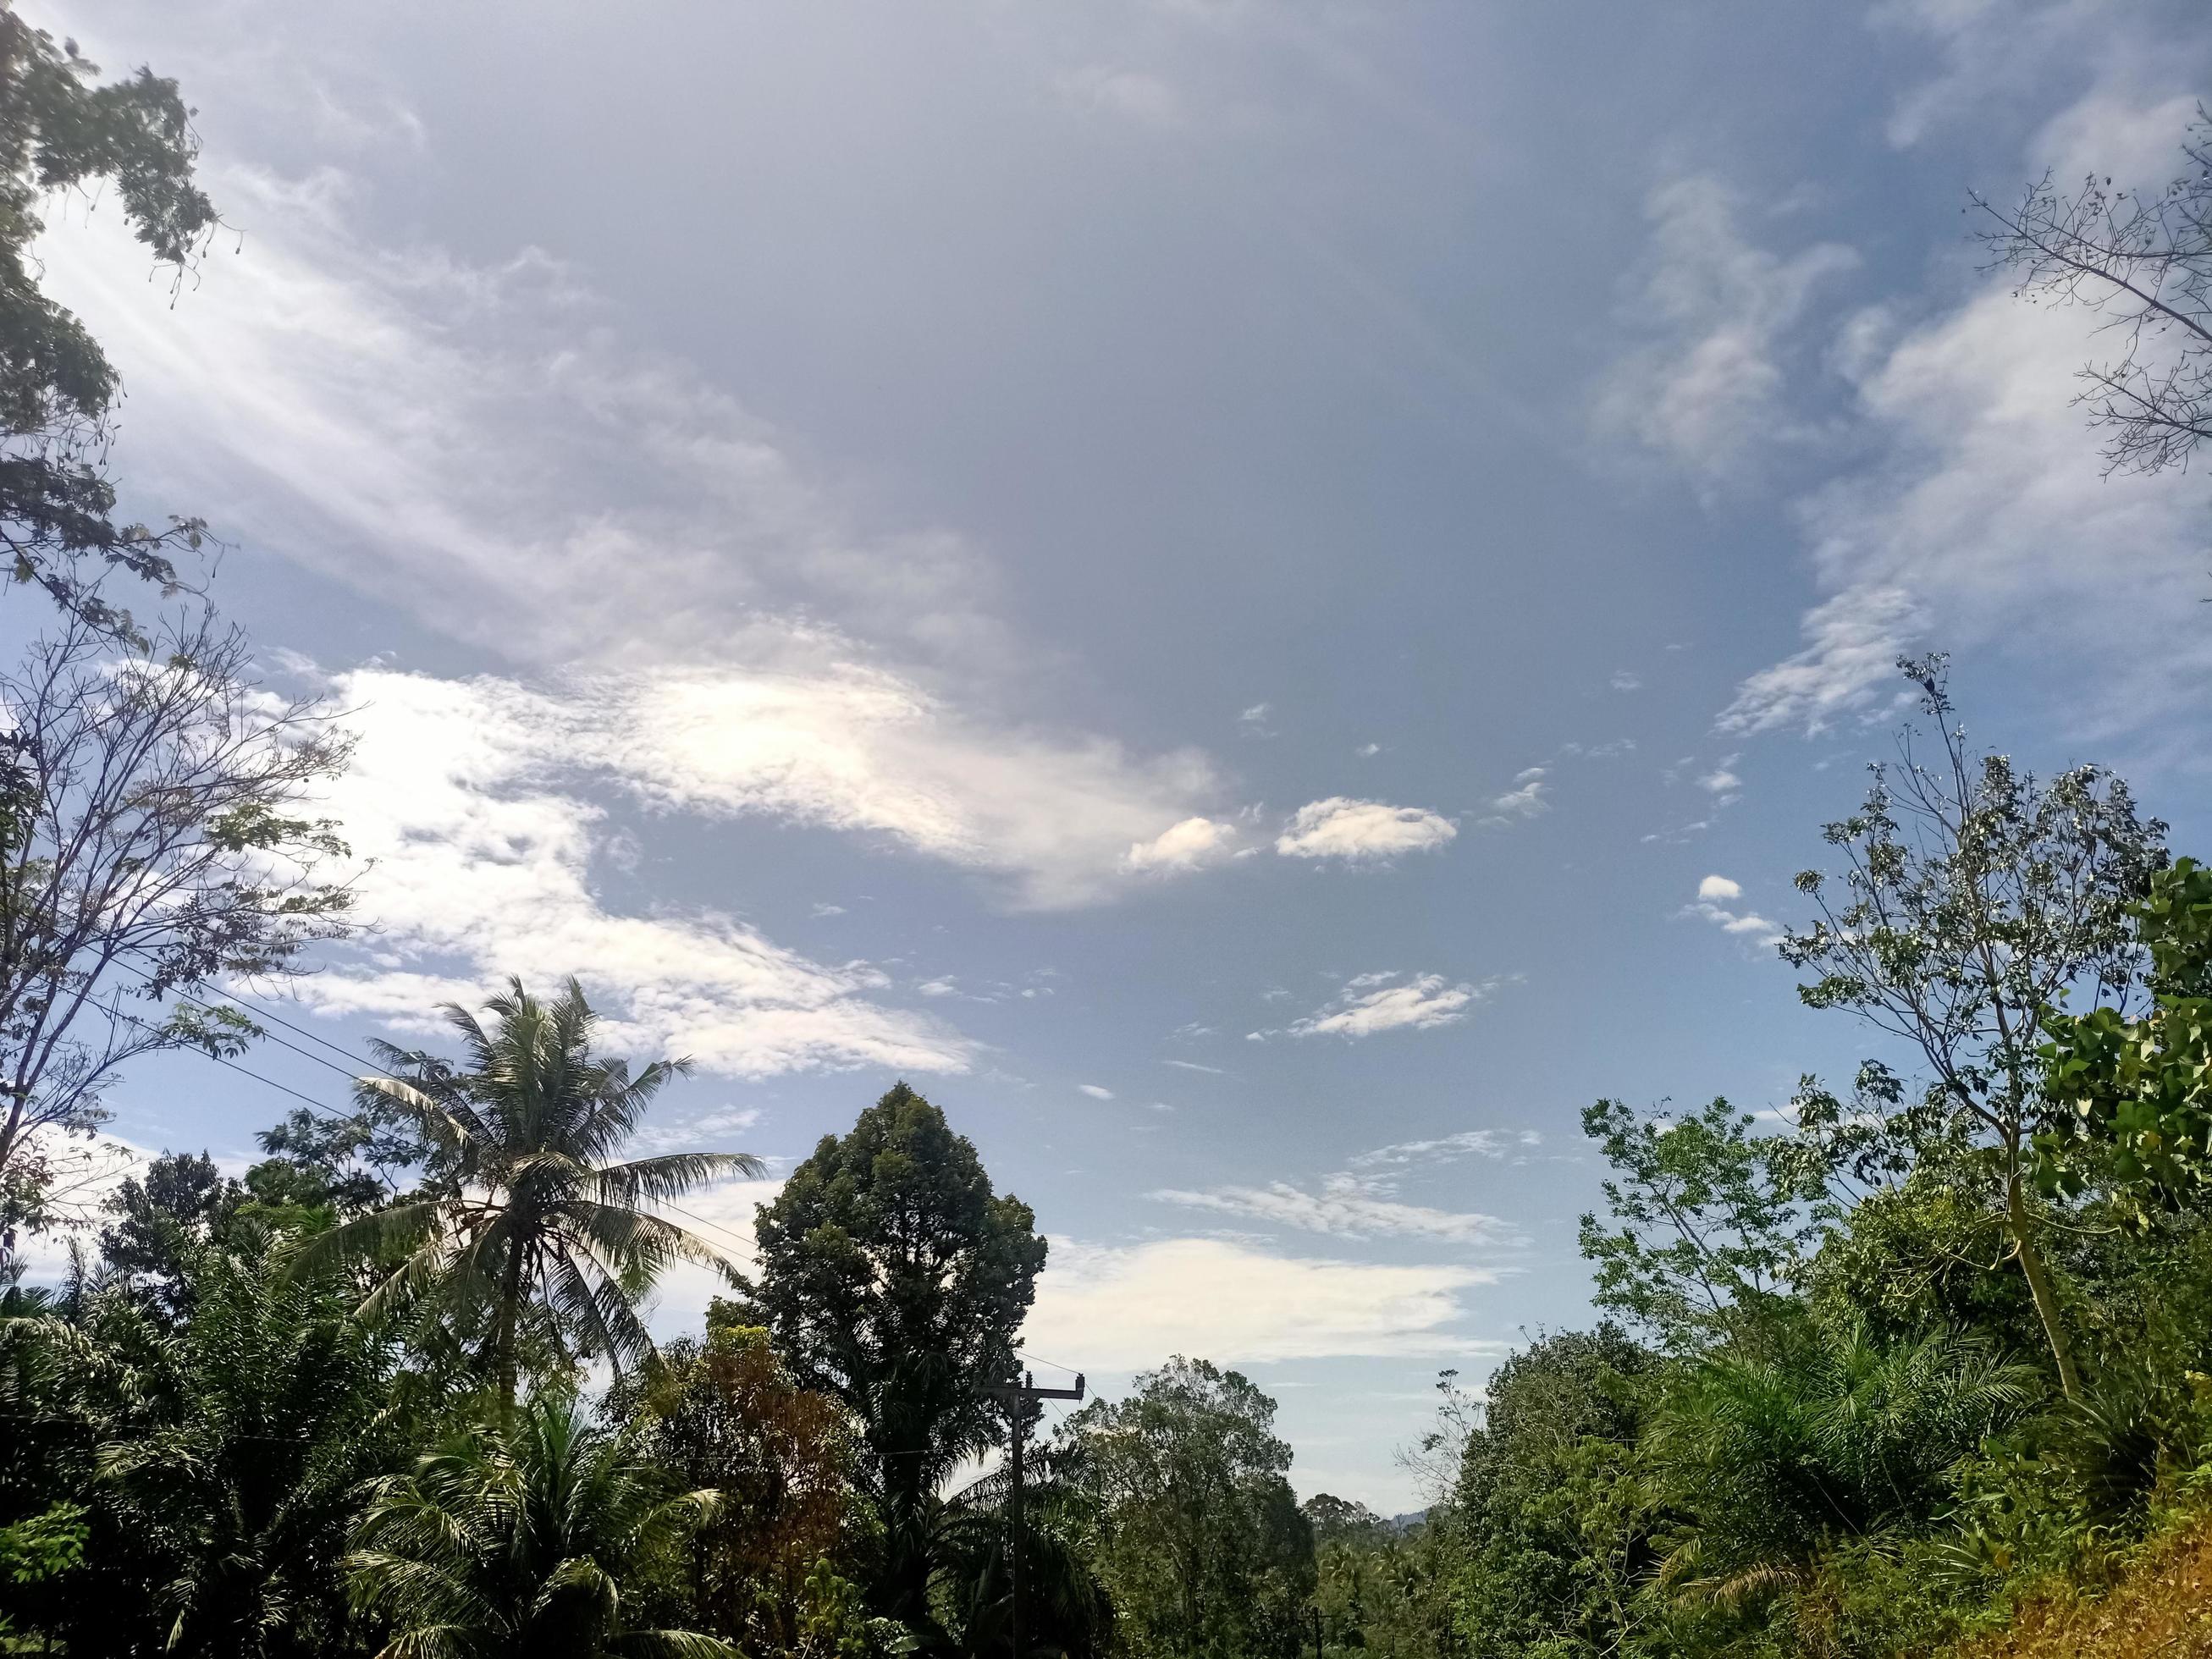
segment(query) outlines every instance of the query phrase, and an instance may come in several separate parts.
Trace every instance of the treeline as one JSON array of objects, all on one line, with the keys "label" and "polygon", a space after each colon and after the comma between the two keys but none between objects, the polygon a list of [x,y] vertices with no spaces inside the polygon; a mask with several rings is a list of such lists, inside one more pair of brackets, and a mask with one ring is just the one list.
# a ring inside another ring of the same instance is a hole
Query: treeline
[{"label": "treeline", "polygon": [[[1933,659],[1905,664],[1929,728],[1879,768],[1861,809],[1824,830],[1835,869],[1797,878],[1817,919],[1780,939],[1806,1006],[1857,1016],[1902,1071],[1872,1059],[1840,1092],[1808,1076],[1785,1112],[1594,1103],[1583,1125],[1609,1167],[1602,1212],[1584,1217],[1580,1239],[1607,1323],[1540,1335],[1496,1370],[1423,1534],[1322,1551],[1330,1645],[1428,1656],[1879,1656],[1927,1653],[2032,1612],[2036,1628],[2076,1629],[2052,1613],[2149,1560],[2130,1607],[2158,1607],[2157,1574],[2197,1557],[2160,1539],[2207,1526],[2212,1465],[2212,870],[2167,854],[2162,823],[2142,817],[2120,780],[2091,767],[2040,781],[1968,746]],[[2212,1627],[2177,1601],[2166,1652],[2212,1651]]]},{"label": "treeline", "polygon": [[[57,1288],[13,1282],[0,1298],[0,1650],[108,1655],[885,1655],[1011,1652],[1013,1527],[1006,1470],[991,1463],[1017,1410],[996,1389],[1024,1369],[1015,1344],[1047,1251],[1025,1205],[994,1192],[972,1148],[928,1101],[899,1085],[801,1164],[758,1217],[759,1270],[714,1304],[702,1334],[656,1349],[636,1322],[641,1302],[671,1261],[710,1252],[658,1209],[745,1160],[692,1153],[616,1161],[667,1068],[601,1058],[580,993],[542,1003],[516,986],[486,1022],[453,1010],[465,1059],[392,1051],[349,1117],[299,1112],[261,1137],[267,1158],[233,1180],[204,1155],[165,1155],[120,1186],[96,1241]],[[1180,1358],[1059,1423],[1030,1464],[1022,1529],[1025,1653],[1279,1653],[1301,1645],[1315,1588],[1313,1529],[1293,1497],[1271,1401],[1238,1375]]]}]

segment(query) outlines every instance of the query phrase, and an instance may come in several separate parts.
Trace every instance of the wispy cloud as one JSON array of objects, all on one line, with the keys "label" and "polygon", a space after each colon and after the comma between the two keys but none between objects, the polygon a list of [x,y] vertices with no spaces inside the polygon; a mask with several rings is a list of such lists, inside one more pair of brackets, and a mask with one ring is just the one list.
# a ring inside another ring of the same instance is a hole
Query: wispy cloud
[{"label": "wispy cloud", "polygon": [[1479,821],[1482,828],[1498,828],[1540,815],[1549,810],[1547,768],[1542,766],[1528,768],[1516,776],[1513,788],[1491,800],[1488,814]]},{"label": "wispy cloud", "polygon": [[1698,175],[1674,179],[1652,191],[1646,206],[1652,229],[1648,270],[1632,307],[1638,323],[1656,325],[1662,336],[1619,363],[1599,393],[1598,422],[1603,429],[1626,434],[1710,486],[1741,478],[1763,446],[1804,437],[1804,428],[1790,416],[1785,396],[1786,367],[1794,331],[1819,287],[1859,264],[1856,254],[1839,244],[1820,243],[1784,258],[1752,243],[1740,227],[1742,203],[1737,194],[1715,177]]},{"label": "wispy cloud", "polygon": [[1161,1201],[1314,1232],[1362,1239],[1381,1236],[1423,1237],[1462,1245],[1504,1243],[1517,1240],[1518,1233],[1497,1218],[1475,1212],[1447,1211],[1403,1202],[1352,1174],[1327,1176],[1316,1191],[1279,1182],[1264,1187],[1226,1187],[1201,1191],[1164,1189],[1151,1194]]},{"label": "wispy cloud", "polygon": [[1079,1092],[1096,1100],[1109,1101],[1115,1098],[1114,1091],[1101,1085],[1085,1083],[1078,1085]]},{"label": "wispy cloud", "polygon": [[1387,1265],[1285,1255],[1233,1240],[1176,1237],[1118,1248],[1055,1237],[1023,1337],[1040,1351],[1092,1354],[1098,1370],[1136,1370],[1176,1352],[1206,1355],[1228,1364],[1333,1357],[1442,1358],[1498,1354],[1504,1346],[1464,1334],[1468,1291],[1496,1281],[1490,1270],[1466,1264]]},{"label": "wispy cloud", "polygon": [[1352,1039],[1400,1029],[1425,1030],[1460,1023],[1500,981],[1449,983],[1441,975],[1424,974],[1409,977],[1395,971],[1364,974],[1348,981],[1341,993],[1319,1009],[1277,1032],[1259,1030],[1248,1035],[1254,1041],[1280,1034],[1293,1036],[1339,1036]]},{"label": "wispy cloud", "polygon": [[936,1073],[968,1070],[976,1045],[945,1023],[878,1001],[889,977],[866,963],[823,963],[773,941],[737,917],[705,909],[627,915],[606,908],[595,892],[590,867],[605,831],[605,809],[561,787],[555,763],[565,723],[546,730],[536,700],[507,684],[374,673],[337,682],[361,741],[352,770],[329,789],[329,804],[365,866],[356,889],[364,910],[380,920],[379,935],[299,984],[301,999],[323,1012],[363,1014],[420,1030],[443,1000],[472,1001],[512,973],[540,986],[573,972],[615,1022],[611,1038],[633,1051],[688,1054],[709,1072],[750,1077],[799,1069],[872,1066]]}]

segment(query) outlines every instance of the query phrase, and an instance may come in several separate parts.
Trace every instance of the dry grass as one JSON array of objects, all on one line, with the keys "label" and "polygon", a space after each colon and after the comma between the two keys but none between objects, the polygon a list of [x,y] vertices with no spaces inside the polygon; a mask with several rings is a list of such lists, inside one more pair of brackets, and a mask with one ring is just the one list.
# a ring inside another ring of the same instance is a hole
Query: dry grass
[{"label": "dry grass", "polygon": [[2203,1520],[2150,1544],[2109,1594],[2097,1598],[2057,1595],[2033,1599],[2022,1606],[2008,1631],[1977,1640],[1956,1650],[1956,1659],[2212,1659],[2212,1520]]}]

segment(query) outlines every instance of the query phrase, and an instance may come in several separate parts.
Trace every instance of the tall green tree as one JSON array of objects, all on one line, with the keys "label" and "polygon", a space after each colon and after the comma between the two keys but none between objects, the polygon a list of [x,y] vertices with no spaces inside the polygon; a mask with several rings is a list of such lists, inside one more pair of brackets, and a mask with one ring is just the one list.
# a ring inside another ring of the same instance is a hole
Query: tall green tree
[{"label": "tall green tree", "polygon": [[836,1397],[855,1417],[864,1445],[859,1475],[882,1528],[882,1557],[873,1586],[877,1613],[925,1632],[935,1628],[928,1595],[945,1515],[939,1491],[960,1464],[998,1442],[1003,1432],[1002,1408],[986,1390],[1016,1374],[1015,1341],[1047,1254],[1028,1205],[995,1193],[971,1142],[951,1131],[939,1109],[901,1082],[870,1107],[845,1137],[826,1136],[757,1217],[760,1263],[752,1293],[756,1310],[803,1384]]},{"label": "tall green tree", "polygon": [[641,1456],[629,1437],[594,1425],[571,1395],[548,1389],[517,1410],[501,1412],[417,1460],[414,1469],[376,1484],[349,1559],[356,1608],[390,1632],[380,1659],[601,1659],[601,1656],[665,1656],[666,1659],[733,1659],[738,1649],[696,1631],[654,1627],[638,1617],[639,1594],[689,1534],[712,1518],[720,1500],[713,1491],[679,1491]]},{"label": "tall green tree", "polygon": [[1546,1334],[1501,1364],[1486,1382],[1484,1423],[1468,1440],[1452,1510],[1464,1556],[1455,1593],[1458,1632],[1474,1659],[1512,1659],[1536,1652],[1553,1659],[1650,1652],[1644,1638],[1652,1620],[1639,1592],[1660,1559],[1653,1535],[1658,1516],[1637,1453],[1661,1359],[1613,1324],[1589,1332]]},{"label": "tall green tree", "polygon": [[634,1137],[653,1098],[688,1062],[656,1060],[634,1074],[626,1060],[599,1055],[592,1045],[596,1018],[574,980],[550,1004],[531,996],[518,980],[486,1006],[495,1019],[489,1029],[458,1005],[446,1011],[465,1049],[464,1064],[380,1043],[376,1052],[395,1075],[360,1079],[363,1105],[395,1110],[432,1148],[422,1194],[346,1222],[312,1238],[297,1258],[301,1272],[343,1267],[373,1268],[379,1277],[360,1311],[372,1322],[404,1311],[455,1331],[483,1330],[478,1357],[506,1403],[514,1401],[523,1349],[533,1313],[556,1355],[603,1357],[620,1367],[653,1349],[635,1304],[665,1268],[679,1259],[721,1265],[711,1248],[649,1208],[725,1176],[759,1174],[760,1160],[744,1153],[687,1152],[612,1162]]},{"label": "tall green tree", "polygon": [[1275,1402],[1241,1374],[1180,1357],[1138,1379],[1127,1399],[1095,1401],[1067,1421],[1063,1437],[1083,1450],[1093,1496],[1093,1556],[1113,1598],[1124,1649],[1136,1656],[1291,1655],[1299,1645],[1315,1583],[1314,1537],[1287,1480],[1292,1449],[1274,1432]]},{"label": "tall green tree", "polygon": [[2049,1111],[2041,1057],[2048,1012],[2064,1002],[2128,1011],[2141,1003],[2143,960],[2127,915],[2166,860],[2163,823],[2140,817],[2124,781],[2094,766],[2078,767],[2041,782],[2002,756],[1971,751],[1947,689],[1945,659],[1936,655],[1899,664],[1936,729],[1929,750],[1908,731],[1896,763],[1878,764],[1861,810],[1826,827],[1825,838],[1845,860],[1839,882],[1811,870],[1796,878],[1820,913],[1809,927],[1788,932],[1779,948],[1790,963],[1814,975],[1799,988],[1807,1006],[1843,1009],[1913,1046],[1929,1067],[1934,1104],[1980,1146],[1979,1170],[2004,1227],[2010,1255],[2029,1286],[2063,1390],[2077,1397],[2081,1377],[2042,1235],[2045,1227],[2033,1182],[2033,1138]]},{"label": "tall green tree", "polygon": [[176,580],[173,555],[201,544],[200,521],[173,518],[161,531],[115,520],[116,491],[104,468],[119,384],[118,374],[80,320],[40,291],[31,246],[41,231],[40,198],[101,185],[113,189],[126,220],[154,258],[182,276],[219,225],[213,205],[194,181],[198,144],[176,83],[145,70],[105,84],[75,46],[31,27],[0,0],[0,537],[15,581],[39,583],[58,602],[105,627],[129,629],[129,617],[99,596],[99,578],[115,568],[166,585]]}]

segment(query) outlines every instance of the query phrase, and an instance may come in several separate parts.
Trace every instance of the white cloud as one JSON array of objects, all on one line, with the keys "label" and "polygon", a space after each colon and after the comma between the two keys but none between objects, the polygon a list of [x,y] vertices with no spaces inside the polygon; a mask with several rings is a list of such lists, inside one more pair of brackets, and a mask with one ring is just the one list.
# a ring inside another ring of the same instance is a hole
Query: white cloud
[{"label": "white cloud", "polygon": [[1405,1202],[1391,1195],[1387,1185],[1343,1172],[1326,1177],[1316,1192],[1279,1182],[1263,1187],[1230,1186],[1203,1191],[1166,1189],[1151,1194],[1154,1200],[1309,1231],[1363,1239],[1379,1236],[1425,1237],[1461,1245],[1510,1243],[1518,1239],[1516,1231],[1497,1218],[1476,1212],[1446,1211]]},{"label": "white cloud", "polygon": [[1628,693],[1641,689],[1643,683],[1640,677],[1632,672],[1624,669],[1615,671],[1608,681],[1611,689],[1617,692]]},{"label": "white cloud", "polygon": [[1358,747],[1354,752],[1359,758],[1370,758],[1382,752],[1382,745],[1378,743],[1370,741]]},{"label": "white cloud", "polygon": [[817,919],[826,919],[847,914],[846,907],[829,902],[817,902],[811,908],[811,915]]},{"label": "white cloud", "polygon": [[1466,1318],[1465,1291],[1496,1281],[1490,1271],[1465,1265],[1394,1266],[1285,1256],[1233,1241],[1175,1237],[1123,1247],[1094,1246],[1056,1237],[1023,1334],[1024,1344],[1101,1371],[1139,1370],[1181,1352],[1232,1364],[1330,1357],[1444,1357],[1496,1354],[1503,1345],[1471,1340],[1455,1329]]},{"label": "white cloud", "polygon": [[1871,470],[1840,481],[1803,504],[1818,581],[1831,595],[1806,617],[1807,650],[1746,680],[1720,720],[1722,729],[1746,732],[1791,726],[1816,730],[1844,714],[1878,718],[1893,707],[1896,657],[1928,633],[1956,647],[1990,643],[2033,654],[2043,678],[2065,673],[2092,690],[2067,710],[2082,732],[2135,724],[2187,703],[2212,665],[2212,640],[2192,602],[2203,594],[2205,542],[2201,481],[2178,471],[2151,477],[2102,476],[2095,439],[2072,404],[2075,371],[2100,349],[2079,310],[2022,306],[2000,284],[1901,340],[1870,370],[1858,390],[1863,416],[1887,441],[1887,457]]},{"label": "white cloud", "polygon": [[1336,858],[1354,860],[1384,860],[1404,853],[1431,850],[1450,842],[1459,832],[1451,821],[1427,810],[1337,796],[1316,801],[1298,809],[1274,844],[1278,854],[1310,859]]},{"label": "white cloud", "polygon": [[1896,586],[1856,586],[1826,600],[1807,613],[1801,628],[1808,645],[1797,654],[1747,677],[1717,721],[1717,730],[1746,735],[1791,726],[1800,726],[1809,734],[1826,730],[1842,715],[1867,715],[1882,702],[1875,689],[1893,676],[1897,659],[1926,624],[1926,617],[1908,592]]},{"label": "white cloud", "polygon": [[1485,1128],[1457,1133],[1449,1136],[1391,1144],[1359,1153],[1347,1161],[1350,1168],[1356,1170],[1449,1164],[1470,1156],[1494,1159],[1504,1158],[1510,1144],[1534,1145],[1541,1142],[1539,1132],[1522,1130],[1509,1139],[1505,1131]]},{"label": "white cloud", "polygon": [[324,1012],[365,1014],[416,1030],[433,1021],[439,1001],[473,1000],[512,973],[542,990],[573,972],[611,1018],[610,1041],[633,1052],[685,1052],[711,1072],[750,1077],[810,1067],[869,1066],[933,1072],[965,1071],[976,1052],[974,1043],[942,1023],[873,1000],[888,980],[868,963],[823,964],[775,943],[737,918],[705,910],[626,916],[604,908],[587,879],[592,852],[605,824],[604,810],[562,788],[556,774],[570,720],[547,720],[545,701],[503,680],[454,682],[373,672],[339,678],[335,688],[361,740],[353,769],[329,789],[329,806],[366,866],[356,888],[362,909],[381,924],[379,934],[298,986],[302,1000]]},{"label": "white cloud", "polygon": [[[1426,973],[1407,979],[1397,972],[1360,975],[1349,981],[1342,993],[1313,1013],[1285,1028],[1285,1034],[1299,1037],[1331,1035],[1356,1038],[1395,1029],[1425,1030],[1458,1023],[1492,990],[1495,982],[1448,984],[1442,975]],[[1249,1036],[1263,1040],[1270,1033],[1255,1032]]]},{"label": "white cloud", "polygon": [[1177,822],[1150,842],[1133,843],[1125,856],[1125,866],[1132,871],[1188,872],[1223,858],[1231,851],[1237,834],[1232,824],[1195,815]]},{"label": "white cloud", "polygon": [[959,994],[957,984],[951,978],[939,977],[922,981],[915,987],[917,993],[924,997],[937,998],[954,996]]},{"label": "white cloud", "polygon": [[1820,283],[1857,266],[1857,255],[1840,244],[1821,243],[1785,258],[1751,244],[1738,228],[1740,198],[1716,178],[1692,176],[1673,179],[1653,191],[1645,210],[1653,228],[1649,274],[1632,304],[1635,319],[1663,331],[1662,338],[1620,363],[1600,392],[1597,415],[1601,428],[1627,434],[1711,485],[1741,476],[1760,445],[1807,436],[1789,415],[1784,396],[1790,337]]},{"label": "white cloud", "polygon": [[1191,1072],[1215,1075],[1227,1075],[1224,1068],[1176,1059],[1169,1059],[1162,1061],[1164,1065]]},{"label": "white cloud", "polygon": [[1113,1091],[1103,1086],[1093,1084],[1078,1085],[1079,1091],[1086,1096],[1100,1101],[1108,1101],[1115,1098]]},{"label": "white cloud", "polygon": [[1781,939],[1784,928],[1753,912],[1731,910],[1724,906],[1741,899],[1741,886],[1732,879],[1711,874],[1700,880],[1697,901],[1685,907],[1680,915],[1706,921],[1729,934],[1741,938],[1761,950],[1770,949]]}]

